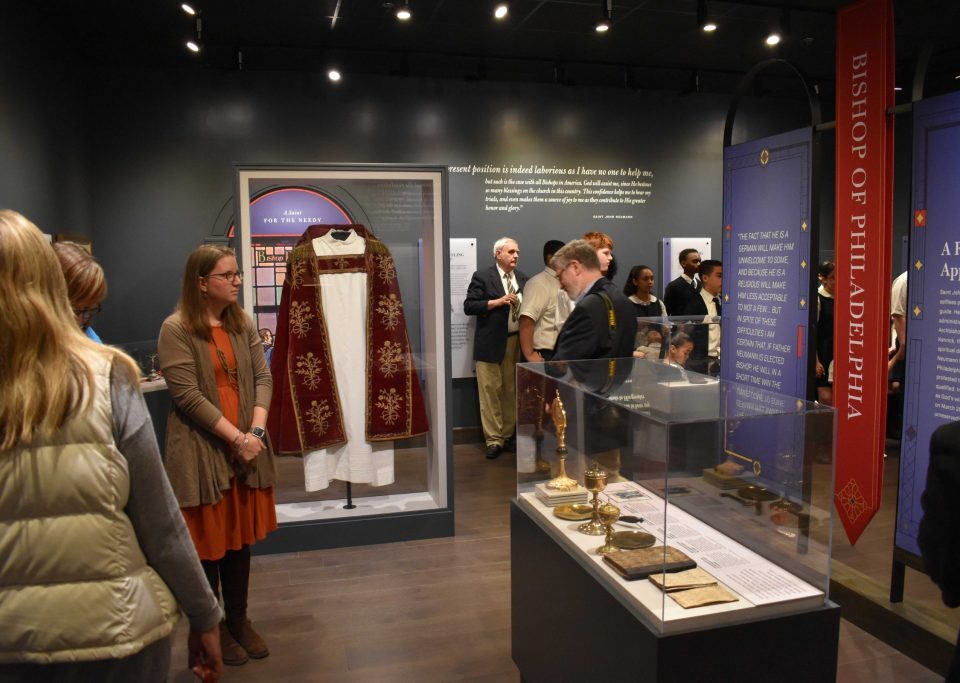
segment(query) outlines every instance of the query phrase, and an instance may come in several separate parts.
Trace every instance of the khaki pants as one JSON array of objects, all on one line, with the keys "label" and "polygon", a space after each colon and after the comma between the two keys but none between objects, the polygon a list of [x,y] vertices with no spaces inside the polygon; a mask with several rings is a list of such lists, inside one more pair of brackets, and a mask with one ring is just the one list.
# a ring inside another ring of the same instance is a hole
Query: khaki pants
[{"label": "khaki pants", "polygon": [[476,371],[482,427],[486,444],[502,446],[507,439],[514,434],[516,423],[516,406],[515,367],[519,352],[518,334],[512,334],[507,337],[505,358],[499,363],[476,361]]}]

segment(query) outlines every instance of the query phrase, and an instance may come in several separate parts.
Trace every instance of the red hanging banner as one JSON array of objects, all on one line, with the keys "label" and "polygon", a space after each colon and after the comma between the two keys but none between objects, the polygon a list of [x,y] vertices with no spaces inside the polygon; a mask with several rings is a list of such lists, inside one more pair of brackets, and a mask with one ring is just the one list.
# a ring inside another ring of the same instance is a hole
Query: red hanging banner
[{"label": "red hanging banner", "polygon": [[894,103],[894,37],[892,0],[861,0],[839,10],[837,29],[836,157],[836,220],[835,225],[836,277],[834,376],[834,402],[838,418],[835,495],[838,512],[850,542],[855,543],[880,506],[886,426],[887,364],[892,233],[893,161],[893,115],[886,112]]}]

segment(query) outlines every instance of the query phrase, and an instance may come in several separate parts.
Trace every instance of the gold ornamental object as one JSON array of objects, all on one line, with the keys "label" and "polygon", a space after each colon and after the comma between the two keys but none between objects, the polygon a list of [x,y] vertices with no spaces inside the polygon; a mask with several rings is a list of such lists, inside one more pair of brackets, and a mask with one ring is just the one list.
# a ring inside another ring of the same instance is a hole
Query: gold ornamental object
[{"label": "gold ornamental object", "polygon": [[617,531],[612,534],[612,543],[619,548],[624,550],[645,548],[654,545],[655,541],[655,537],[649,533],[638,530],[632,529]]},{"label": "gold ornamental object", "polygon": [[535,445],[535,472],[548,474],[552,471],[550,465],[542,456],[542,443],[544,439],[543,421],[544,411],[544,403],[543,392],[536,384],[525,387],[522,397],[522,414],[527,415],[533,414],[537,416],[534,426],[533,436]]},{"label": "gold ornamental object", "polygon": [[600,518],[599,507],[598,494],[606,488],[607,478],[608,474],[595,463],[592,467],[584,473],[584,485],[587,490],[592,493],[592,503],[593,512],[591,520],[578,526],[579,531],[586,534],[599,536],[606,534],[606,529]]},{"label": "gold ornamental object", "polygon": [[551,403],[551,412],[557,435],[557,446],[555,452],[559,459],[559,474],[546,484],[546,488],[558,491],[575,491],[578,487],[577,482],[568,476],[565,469],[565,461],[568,450],[565,445],[565,432],[567,425],[567,415],[557,389],[555,398]]},{"label": "gold ornamental object", "polygon": [[613,526],[619,518],[620,514],[620,509],[611,503],[607,502],[599,507],[598,512],[599,518],[604,527],[605,533],[605,543],[595,551],[599,554],[604,555],[614,552],[618,552],[620,549],[613,541]]},{"label": "gold ornamental object", "polygon": [[584,521],[592,518],[592,505],[585,503],[577,503],[575,504],[567,504],[558,506],[553,509],[553,515],[559,518],[570,521]]}]

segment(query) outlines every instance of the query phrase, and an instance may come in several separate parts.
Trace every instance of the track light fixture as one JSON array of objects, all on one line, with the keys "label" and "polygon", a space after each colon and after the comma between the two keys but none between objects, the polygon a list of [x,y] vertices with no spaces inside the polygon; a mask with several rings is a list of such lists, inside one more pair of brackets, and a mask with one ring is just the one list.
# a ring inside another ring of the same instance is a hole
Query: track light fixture
[{"label": "track light fixture", "polygon": [[188,50],[195,54],[200,52],[202,48],[202,26],[201,11],[186,3],[180,5],[186,14],[195,17],[195,33],[193,38],[187,40],[185,44]]},{"label": "track light fixture", "polygon": [[500,2],[495,5],[494,11],[494,17],[499,20],[505,19],[509,12],[509,4],[506,2]]},{"label": "track light fixture", "polygon": [[401,21],[408,21],[412,16],[412,12],[409,5],[409,0],[403,0],[402,4],[398,5],[395,14],[396,18]]},{"label": "track light fixture", "polygon": [[610,29],[612,17],[612,0],[601,0],[601,16],[595,26],[595,31],[599,33],[605,33]]},{"label": "track light fixture", "polygon": [[791,17],[789,8],[784,8],[781,13],[777,27],[769,33],[765,40],[766,45],[771,47],[779,44],[784,37],[790,34],[791,28]]},{"label": "track light fixture", "polygon": [[698,0],[697,17],[698,27],[704,32],[710,33],[717,30],[718,27],[715,21],[712,21],[709,17],[707,10],[706,0]]}]

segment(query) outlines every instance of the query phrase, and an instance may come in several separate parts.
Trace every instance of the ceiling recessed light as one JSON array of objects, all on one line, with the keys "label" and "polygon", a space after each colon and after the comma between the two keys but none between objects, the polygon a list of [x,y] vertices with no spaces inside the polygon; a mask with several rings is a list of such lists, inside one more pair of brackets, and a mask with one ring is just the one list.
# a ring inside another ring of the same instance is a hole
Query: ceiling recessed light
[{"label": "ceiling recessed light", "polygon": [[187,3],[182,3],[181,6],[182,10],[189,15],[194,16],[197,14],[196,9],[191,5]]},{"label": "ceiling recessed light", "polygon": [[777,33],[773,32],[765,40],[766,45],[771,46],[775,46],[781,42],[781,36]]},{"label": "ceiling recessed light", "polygon": [[903,90],[903,88],[898,86],[895,86],[894,90],[897,92],[899,92]]},{"label": "ceiling recessed light", "polygon": [[200,45],[196,42],[192,40],[188,40],[186,43],[186,47],[192,52],[197,53],[200,51]]},{"label": "ceiling recessed light", "polygon": [[698,0],[697,13],[697,18],[698,26],[705,32],[711,32],[716,31],[718,27],[715,21],[709,18],[707,9],[706,0]]},{"label": "ceiling recessed light", "polygon": [[600,18],[595,25],[595,31],[599,33],[604,33],[610,30],[612,18],[612,0],[601,0],[601,14]]},{"label": "ceiling recessed light", "polygon": [[509,12],[509,7],[506,2],[502,2],[497,4],[494,11],[494,15],[496,19],[501,20],[507,16]]},{"label": "ceiling recessed light", "polygon": [[405,0],[402,5],[397,6],[395,13],[396,19],[403,21],[408,21],[412,17],[412,13],[410,9],[408,0]]},{"label": "ceiling recessed light", "polygon": [[327,73],[328,79],[333,82],[338,82],[341,80],[342,76],[340,71],[336,69],[329,69]]}]

